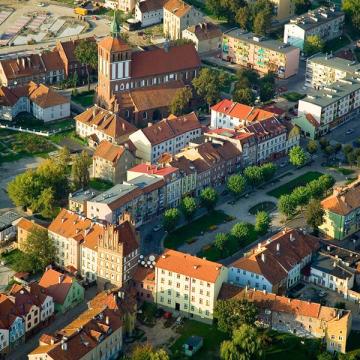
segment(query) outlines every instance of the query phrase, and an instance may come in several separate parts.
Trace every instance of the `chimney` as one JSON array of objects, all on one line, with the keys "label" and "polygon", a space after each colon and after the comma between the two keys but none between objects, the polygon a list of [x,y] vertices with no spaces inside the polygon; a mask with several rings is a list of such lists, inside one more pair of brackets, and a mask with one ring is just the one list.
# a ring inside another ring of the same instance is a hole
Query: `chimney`
[{"label": "chimney", "polygon": [[63,279],[63,274],[60,274],[58,277],[58,282],[60,285]]},{"label": "chimney", "polygon": [[109,316],[106,316],[105,321],[106,325],[109,325],[110,321],[109,320]]},{"label": "chimney", "polygon": [[290,232],[290,241],[294,241],[295,239],[292,232],[291,234]]},{"label": "chimney", "polygon": [[261,257],[262,262],[265,262],[265,254],[263,253],[262,252]]},{"label": "chimney", "polygon": [[23,57],[22,59],[21,57],[21,62],[23,67],[25,68],[26,67],[26,63],[25,60],[27,60]]},{"label": "chimney", "polygon": [[67,350],[67,344],[65,340],[62,340],[61,347],[62,350],[65,351]]},{"label": "chimney", "polygon": [[276,246],[276,250],[279,254],[280,250],[280,243],[277,243]]}]

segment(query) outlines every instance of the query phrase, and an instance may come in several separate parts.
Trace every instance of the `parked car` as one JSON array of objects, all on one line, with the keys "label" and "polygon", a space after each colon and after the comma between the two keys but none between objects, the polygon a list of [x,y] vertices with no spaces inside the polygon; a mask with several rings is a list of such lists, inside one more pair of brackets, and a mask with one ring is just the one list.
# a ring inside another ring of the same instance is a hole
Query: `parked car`
[{"label": "parked car", "polygon": [[354,131],[353,129],[349,129],[346,131],[346,135],[352,134]]},{"label": "parked car", "polygon": [[157,224],[159,225],[154,226],[153,231],[156,232],[160,231],[161,230],[163,226],[161,224]]},{"label": "parked car", "polygon": [[319,291],[318,295],[321,297],[325,297],[327,294],[327,292],[322,290],[320,291]]},{"label": "parked car", "polygon": [[170,319],[172,317],[172,313],[170,312],[164,312],[163,317],[166,319]]},{"label": "parked car", "polygon": [[163,309],[159,308],[158,308],[155,313],[155,318],[161,318],[164,314],[165,311]]}]

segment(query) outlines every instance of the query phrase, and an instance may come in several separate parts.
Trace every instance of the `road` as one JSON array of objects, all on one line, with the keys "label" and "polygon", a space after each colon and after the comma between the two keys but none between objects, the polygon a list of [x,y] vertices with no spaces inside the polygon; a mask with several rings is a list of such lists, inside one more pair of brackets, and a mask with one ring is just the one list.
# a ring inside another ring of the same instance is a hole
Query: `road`
[{"label": "road", "polygon": [[27,354],[34,350],[39,344],[39,339],[43,333],[51,334],[64,327],[74,320],[83,312],[87,309],[87,301],[93,298],[96,294],[97,288],[93,287],[86,290],[85,293],[85,300],[81,303],[64,314],[58,314],[53,322],[48,326],[37,333],[23,344],[17,347],[11,354],[6,357],[7,360],[27,360]]}]

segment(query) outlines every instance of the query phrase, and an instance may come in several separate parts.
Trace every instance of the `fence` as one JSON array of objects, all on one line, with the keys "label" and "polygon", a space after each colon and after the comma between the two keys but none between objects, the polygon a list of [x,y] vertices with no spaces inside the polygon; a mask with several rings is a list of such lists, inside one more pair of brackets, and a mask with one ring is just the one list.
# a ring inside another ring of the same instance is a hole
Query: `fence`
[{"label": "fence", "polygon": [[48,137],[52,135],[74,129],[75,127],[74,125],[70,125],[60,129],[47,130],[37,130],[26,128],[20,127],[22,126],[16,127],[18,126],[12,126],[4,124],[0,124],[0,128],[16,131],[22,132],[29,133],[41,136]]}]

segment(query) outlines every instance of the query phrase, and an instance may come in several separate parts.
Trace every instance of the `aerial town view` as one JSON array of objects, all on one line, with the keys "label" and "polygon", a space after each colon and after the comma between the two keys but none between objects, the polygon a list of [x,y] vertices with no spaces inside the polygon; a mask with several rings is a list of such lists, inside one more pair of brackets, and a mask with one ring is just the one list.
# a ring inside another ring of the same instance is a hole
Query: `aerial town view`
[{"label": "aerial town view", "polygon": [[360,360],[360,0],[0,0],[0,360],[305,360]]}]

